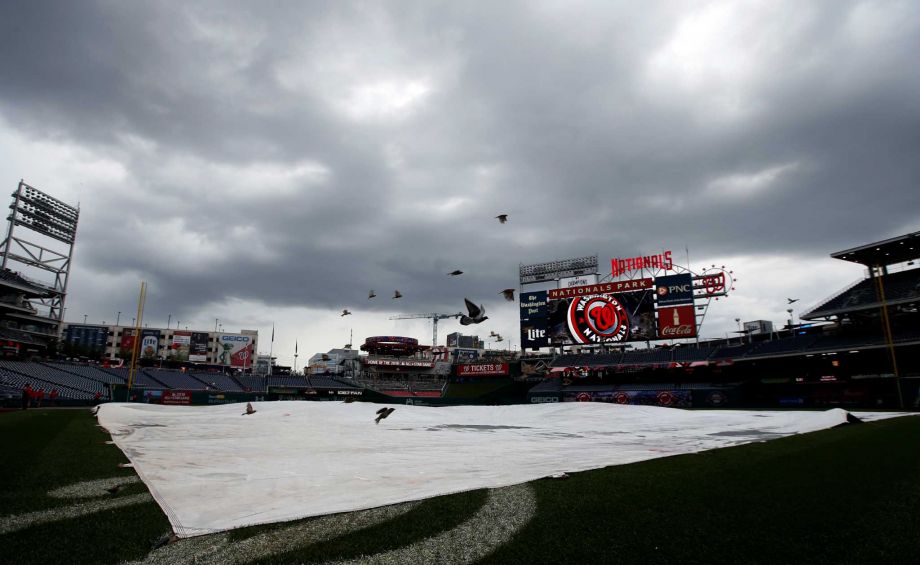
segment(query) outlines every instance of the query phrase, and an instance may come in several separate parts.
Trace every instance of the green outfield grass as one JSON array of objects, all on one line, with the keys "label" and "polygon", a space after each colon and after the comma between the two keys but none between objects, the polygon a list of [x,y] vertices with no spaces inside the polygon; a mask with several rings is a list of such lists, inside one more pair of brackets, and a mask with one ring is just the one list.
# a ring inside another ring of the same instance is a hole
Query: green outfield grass
[{"label": "green outfield grass", "polygon": [[[574,474],[563,480],[545,479],[529,484],[537,506],[532,518],[481,563],[908,563],[918,561],[920,518],[920,416],[854,425],[768,442]],[[100,489],[89,498],[53,498],[46,493],[80,481],[133,476],[133,471],[116,466],[126,459],[115,446],[103,444],[108,438],[87,410],[46,410],[0,414],[1,476],[0,513],[0,563],[115,563],[146,558],[155,540],[169,531],[168,520],[152,501],[8,531],[25,515],[50,510],[61,512],[96,501],[105,504],[146,492],[141,483],[131,484],[112,496]],[[450,548],[450,533],[476,520],[503,519],[483,512],[490,494],[483,490],[427,500],[382,521],[310,543],[275,544],[271,553],[251,548],[271,545],[271,536],[291,527],[310,527],[323,518],[237,530],[222,538],[229,555],[252,555],[239,562],[284,563],[337,561],[396,551],[440,536]],[[171,563],[191,556],[182,549],[192,545],[180,540],[169,557],[160,550],[160,562]],[[438,554],[429,553],[415,561],[435,559]],[[347,514],[327,520],[353,520]]]}]

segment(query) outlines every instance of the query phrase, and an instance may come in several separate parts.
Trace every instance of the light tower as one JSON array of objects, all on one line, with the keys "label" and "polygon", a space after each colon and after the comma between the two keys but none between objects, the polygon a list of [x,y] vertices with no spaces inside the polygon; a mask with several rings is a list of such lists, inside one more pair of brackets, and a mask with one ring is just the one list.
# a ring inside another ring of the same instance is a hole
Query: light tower
[{"label": "light tower", "polygon": [[6,272],[14,264],[50,274],[51,281],[39,281],[18,276],[21,283],[31,286],[27,299],[42,307],[29,312],[8,314],[12,318],[22,318],[16,321],[16,326],[22,331],[46,338],[60,337],[66,296],[80,208],[71,206],[21,181],[13,195],[7,235],[0,245],[1,267]]}]

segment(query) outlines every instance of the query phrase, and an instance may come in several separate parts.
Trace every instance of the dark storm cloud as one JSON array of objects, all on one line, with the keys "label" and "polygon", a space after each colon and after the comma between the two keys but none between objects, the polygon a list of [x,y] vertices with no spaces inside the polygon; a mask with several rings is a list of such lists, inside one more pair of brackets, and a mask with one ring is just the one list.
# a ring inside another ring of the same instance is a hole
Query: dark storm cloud
[{"label": "dark storm cloud", "polygon": [[[389,297],[395,287],[403,291],[406,311],[454,311],[466,296],[485,302],[515,283],[518,264],[598,253],[605,258],[686,245],[702,255],[821,255],[906,228],[915,229],[920,208],[920,78],[913,59],[920,48],[918,9],[907,3],[716,4],[645,6],[640,12],[631,4],[402,3],[385,8],[337,3],[250,4],[3,3],[0,14],[0,117],[24,136],[77,145],[121,163],[127,173],[86,198],[77,256],[86,279],[75,279],[73,296],[88,292],[96,278],[131,274],[151,279],[154,296],[177,312],[228,298],[337,309],[359,300],[370,309],[395,309]],[[365,302],[370,287],[387,300]],[[498,212],[512,215],[506,226],[493,219]],[[457,267],[465,274],[452,280],[443,275]]]}]

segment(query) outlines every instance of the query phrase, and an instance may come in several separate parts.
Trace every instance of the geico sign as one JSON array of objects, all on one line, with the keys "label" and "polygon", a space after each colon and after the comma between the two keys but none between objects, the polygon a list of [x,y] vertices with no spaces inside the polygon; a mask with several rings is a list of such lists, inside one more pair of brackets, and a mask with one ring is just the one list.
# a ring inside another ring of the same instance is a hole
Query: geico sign
[{"label": "geico sign", "polygon": [[530,399],[530,403],[558,403],[559,401],[558,397],[550,396],[535,396]]},{"label": "geico sign", "polygon": [[220,341],[226,341],[247,342],[250,340],[250,337],[246,336],[221,336]]}]

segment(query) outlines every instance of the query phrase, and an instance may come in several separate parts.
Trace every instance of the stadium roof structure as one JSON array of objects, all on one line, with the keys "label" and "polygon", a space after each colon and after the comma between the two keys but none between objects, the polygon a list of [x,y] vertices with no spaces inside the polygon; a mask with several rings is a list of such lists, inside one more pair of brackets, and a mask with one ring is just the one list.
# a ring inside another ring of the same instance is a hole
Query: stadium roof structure
[{"label": "stadium roof structure", "polygon": [[868,267],[879,266],[885,266],[904,262],[920,258],[920,230],[893,238],[848,249],[831,254],[831,257],[864,265]]}]

